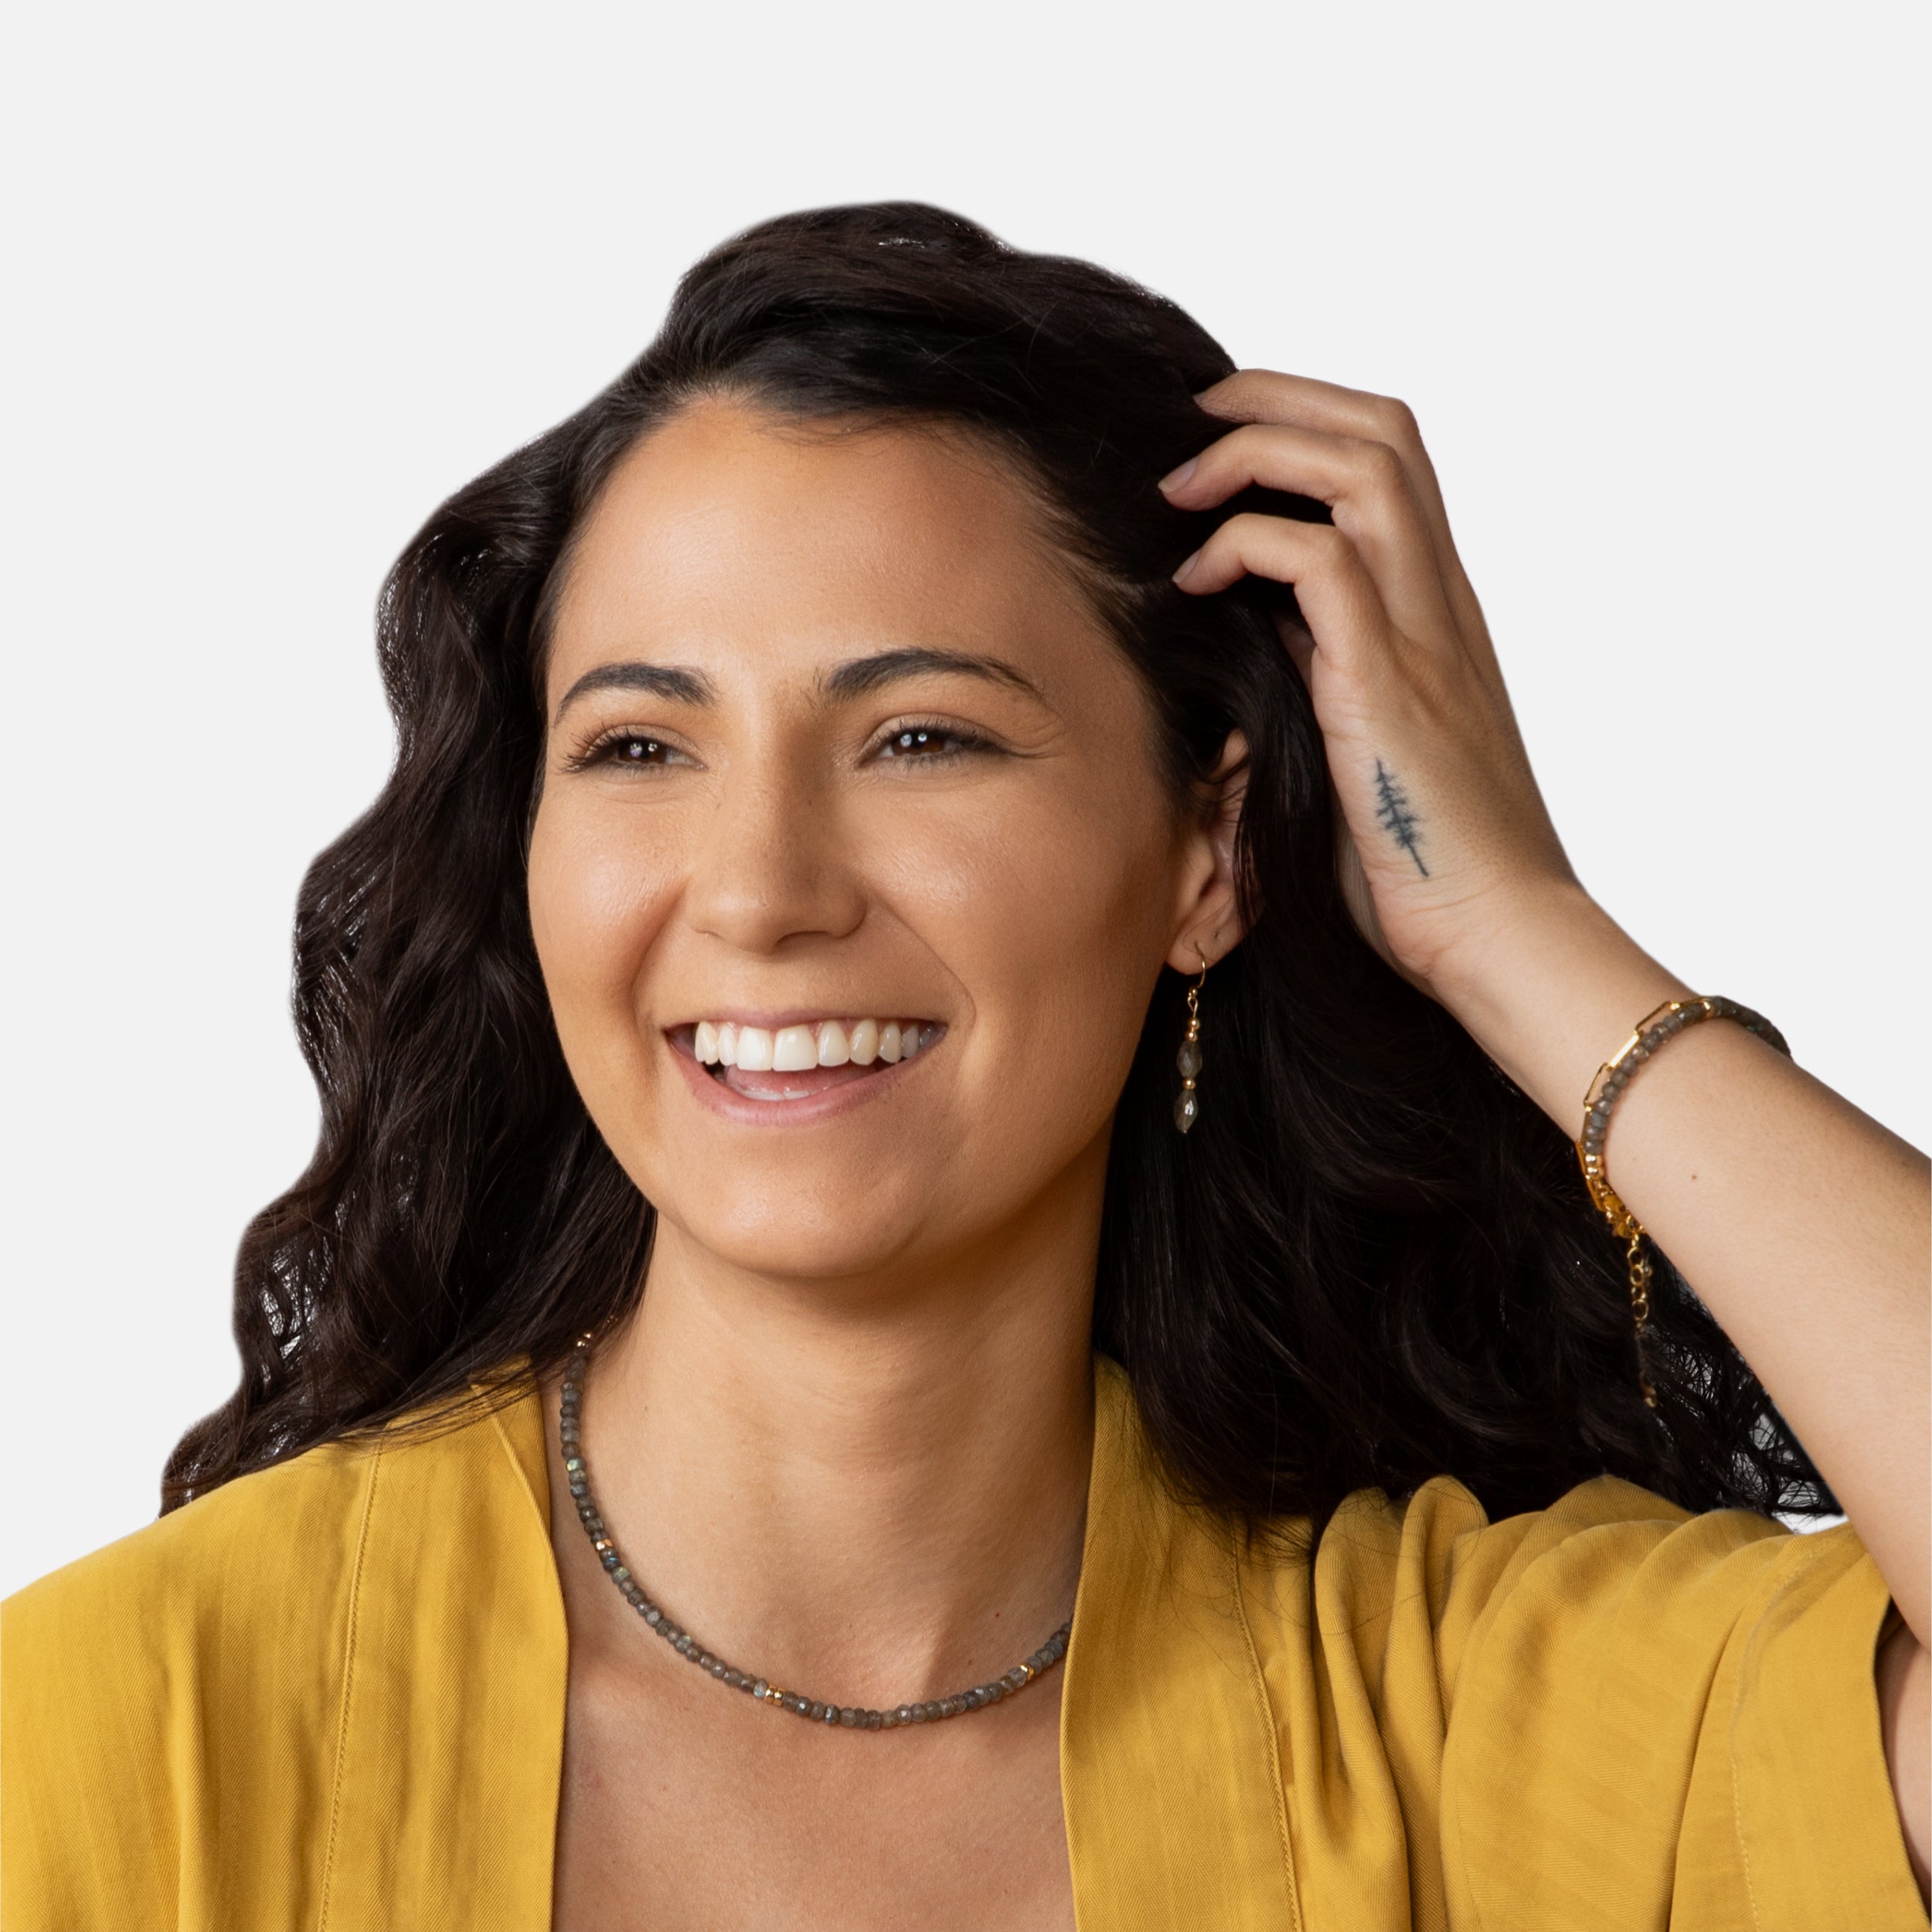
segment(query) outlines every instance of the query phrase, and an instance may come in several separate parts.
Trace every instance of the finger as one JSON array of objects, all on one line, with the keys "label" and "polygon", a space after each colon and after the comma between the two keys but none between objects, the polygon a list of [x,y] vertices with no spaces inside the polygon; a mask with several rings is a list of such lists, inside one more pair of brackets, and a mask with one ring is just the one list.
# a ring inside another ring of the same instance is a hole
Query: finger
[{"label": "finger", "polygon": [[1279,372],[1250,369],[1237,372],[1196,396],[1196,400],[1206,412],[1236,422],[1277,423],[1384,443],[1401,458],[1431,536],[1451,609],[1472,655],[1501,692],[1501,679],[1482,611],[1455,546],[1440,484],[1413,411],[1397,399]]},{"label": "finger", "polygon": [[1259,369],[1240,371],[1196,396],[1196,401],[1206,413],[1239,423],[1279,424],[1386,444],[1401,458],[1423,507],[1440,515],[1444,534],[1447,529],[1440,488],[1413,411],[1399,400],[1295,376]]},{"label": "finger", "polygon": [[1238,422],[1279,423],[1384,443],[1401,457],[1433,531],[1451,556],[1454,552],[1440,485],[1413,411],[1398,399],[1278,372],[1254,369],[1239,371],[1198,395],[1196,400],[1207,413]]},{"label": "finger", "polygon": [[1265,515],[1243,514],[1230,518],[1175,573],[1176,585],[1190,594],[1212,595],[1250,574],[1294,587],[1315,652],[1342,672],[1364,665],[1364,652],[1392,641],[1393,628],[1373,578],[1349,537],[1335,526],[1300,523]]},{"label": "finger", "polygon": [[1236,422],[1294,422],[1339,434],[1379,437],[1399,426],[1397,413],[1406,406],[1391,398],[1301,376],[1262,369],[1240,369],[1197,394],[1196,402],[1208,413]]},{"label": "finger", "polygon": [[1286,426],[1257,424],[1236,429],[1164,479],[1160,487],[1177,507],[1204,511],[1251,486],[1298,493],[1322,501],[1366,563],[1389,614],[1412,638],[1449,642],[1457,630],[1431,536],[1401,458],[1385,443]]}]

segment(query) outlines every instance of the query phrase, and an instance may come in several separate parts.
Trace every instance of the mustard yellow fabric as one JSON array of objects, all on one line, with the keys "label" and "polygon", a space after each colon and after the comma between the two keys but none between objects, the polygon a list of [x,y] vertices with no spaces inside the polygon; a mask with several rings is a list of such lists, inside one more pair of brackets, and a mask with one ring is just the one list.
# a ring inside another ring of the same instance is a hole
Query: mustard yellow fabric
[{"label": "mustard yellow fabric", "polygon": [[[1124,1376],[1102,1363],[1087,1549],[1063,1692],[1062,1791],[1081,1932],[1380,1932],[1386,1927],[1886,1930],[1923,1926],[1883,1761],[1872,1665],[1888,1592],[1849,1529],[1802,1538],[1737,1512],[1694,1517],[1616,1481],[1586,1483],[1549,1510],[1490,1525],[1464,1488],[1438,1479],[1403,1505],[1359,1495],[1322,1536],[1313,1565],[1250,1546],[1170,1500],[1155,1475]],[[547,1924],[566,1690],[566,1633],[547,1532],[546,1451],[532,1393],[445,1434],[318,1451],[235,1483],[17,1594],[0,1614],[0,1923],[10,1932],[58,1928],[440,1928],[524,1932]]]}]

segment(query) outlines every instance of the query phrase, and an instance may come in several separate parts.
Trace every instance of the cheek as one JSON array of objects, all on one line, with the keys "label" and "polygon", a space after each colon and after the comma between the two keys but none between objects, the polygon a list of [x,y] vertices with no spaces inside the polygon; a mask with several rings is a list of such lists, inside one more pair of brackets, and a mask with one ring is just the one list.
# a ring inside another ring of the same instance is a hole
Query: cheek
[{"label": "cheek", "polygon": [[675,894],[674,871],[662,838],[637,837],[635,827],[617,827],[546,800],[533,831],[529,870],[529,903],[536,951],[566,1056],[581,1087],[594,1065],[617,1058],[634,1062],[641,1049],[634,1012],[634,988]]},{"label": "cheek", "polygon": [[985,825],[978,838],[953,845],[951,862],[937,875],[953,889],[928,898],[940,951],[951,954],[974,1005],[971,1059],[987,1094],[979,1125],[989,1136],[1007,1137],[1015,1153],[1037,1135],[1077,1143],[1097,1130],[1113,1107],[1138,1044],[1149,998],[1171,940],[1177,872],[1177,843],[1161,800],[1095,788],[1019,821]]}]

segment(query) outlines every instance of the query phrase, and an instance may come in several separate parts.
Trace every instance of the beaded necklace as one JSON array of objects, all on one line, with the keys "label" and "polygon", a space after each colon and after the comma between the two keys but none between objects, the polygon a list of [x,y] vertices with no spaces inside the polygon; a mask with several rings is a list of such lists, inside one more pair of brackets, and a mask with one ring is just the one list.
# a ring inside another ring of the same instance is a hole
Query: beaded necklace
[{"label": "beaded necklace", "polygon": [[568,1485],[579,1516],[606,1573],[634,1611],[681,1656],[729,1686],[813,1722],[870,1731],[947,1719],[998,1702],[1023,1689],[1064,1657],[1070,1633],[1070,1618],[1055,1631],[1036,1651],[1001,1676],[950,1697],[883,1709],[836,1706],[786,1690],[735,1667],[706,1650],[688,1632],[677,1627],[646,1594],[621,1558],[590,1493],[581,1438],[582,1387],[594,1337],[587,1334],[578,1339],[562,1379],[560,1442]]}]

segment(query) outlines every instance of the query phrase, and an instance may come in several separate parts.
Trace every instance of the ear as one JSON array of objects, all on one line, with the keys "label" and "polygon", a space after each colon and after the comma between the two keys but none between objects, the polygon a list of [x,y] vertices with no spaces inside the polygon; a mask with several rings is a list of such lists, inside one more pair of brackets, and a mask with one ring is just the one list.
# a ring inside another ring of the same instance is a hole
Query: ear
[{"label": "ear", "polygon": [[1230,732],[1211,781],[1212,793],[1195,830],[1190,833],[1175,937],[1167,959],[1175,971],[1192,975],[1223,959],[1245,935],[1247,928],[1240,912],[1235,872],[1236,842],[1249,775],[1248,746],[1243,733]]}]

